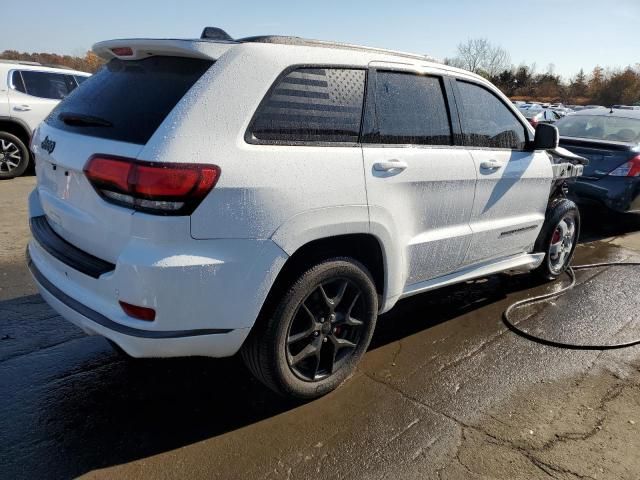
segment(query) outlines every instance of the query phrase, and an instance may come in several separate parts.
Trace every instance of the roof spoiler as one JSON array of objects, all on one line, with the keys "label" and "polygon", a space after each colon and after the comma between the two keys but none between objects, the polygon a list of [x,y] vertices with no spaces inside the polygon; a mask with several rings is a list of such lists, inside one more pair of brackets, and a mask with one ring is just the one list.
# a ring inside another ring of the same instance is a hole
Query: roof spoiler
[{"label": "roof spoiler", "polygon": [[117,39],[97,43],[92,47],[95,53],[106,60],[117,58],[123,60],[137,60],[155,56],[173,56],[216,60],[220,57],[236,43],[234,42],[220,41],[183,40],[165,39]]}]

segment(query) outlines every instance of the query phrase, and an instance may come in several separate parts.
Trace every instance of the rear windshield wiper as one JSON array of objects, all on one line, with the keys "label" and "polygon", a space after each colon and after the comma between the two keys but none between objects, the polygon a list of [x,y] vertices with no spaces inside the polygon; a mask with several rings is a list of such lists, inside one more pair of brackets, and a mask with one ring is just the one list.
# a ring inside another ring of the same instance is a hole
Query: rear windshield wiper
[{"label": "rear windshield wiper", "polygon": [[69,112],[63,112],[58,115],[58,118],[68,125],[73,126],[90,126],[107,127],[111,127],[114,125],[107,120],[97,117],[89,115],[73,113]]}]

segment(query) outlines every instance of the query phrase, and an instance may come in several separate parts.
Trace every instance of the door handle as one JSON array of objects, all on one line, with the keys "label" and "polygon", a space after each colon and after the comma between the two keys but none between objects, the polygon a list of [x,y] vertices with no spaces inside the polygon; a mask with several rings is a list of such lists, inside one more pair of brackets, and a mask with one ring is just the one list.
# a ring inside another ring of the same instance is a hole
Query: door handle
[{"label": "door handle", "polygon": [[373,164],[373,169],[376,171],[383,172],[394,171],[392,170],[402,171],[409,167],[406,162],[393,159],[387,161],[377,162]]},{"label": "door handle", "polygon": [[495,170],[502,168],[504,166],[504,162],[498,160],[492,159],[493,160],[484,161],[479,164],[482,169]]},{"label": "door handle", "polygon": [[15,106],[14,109],[16,111],[30,111],[31,109],[32,108],[28,105],[18,105],[20,106]]}]

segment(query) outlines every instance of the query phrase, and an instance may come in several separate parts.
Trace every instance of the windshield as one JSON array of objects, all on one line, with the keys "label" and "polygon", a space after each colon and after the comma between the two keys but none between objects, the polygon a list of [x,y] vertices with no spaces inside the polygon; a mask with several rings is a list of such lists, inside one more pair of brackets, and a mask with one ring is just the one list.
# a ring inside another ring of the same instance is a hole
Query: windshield
[{"label": "windshield", "polygon": [[556,123],[561,136],[568,137],[583,138],[634,143],[640,143],[640,119],[607,116],[587,115],[569,116],[564,118]]}]

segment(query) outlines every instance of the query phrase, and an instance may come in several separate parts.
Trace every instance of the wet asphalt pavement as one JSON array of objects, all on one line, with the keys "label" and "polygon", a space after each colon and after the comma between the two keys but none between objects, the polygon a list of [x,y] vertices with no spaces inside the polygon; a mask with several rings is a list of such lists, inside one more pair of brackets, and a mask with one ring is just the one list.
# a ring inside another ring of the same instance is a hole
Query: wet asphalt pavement
[{"label": "wet asphalt pavement", "polygon": [[[356,374],[337,391],[307,405],[283,401],[253,380],[238,358],[224,359],[127,360],[115,353],[104,339],[86,336],[53,312],[37,295],[24,266],[24,249],[28,236],[24,204],[33,176],[0,183],[0,201],[5,207],[0,215],[0,394],[0,478],[68,478],[83,475],[98,478],[439,478],[443,479],[518,478],[639,478],[640,470],[640,347],[607,352],[558,349],[530,342],[507,330],[500,317],[512,301],[556,289],[558,284],[541,284],[528,275],[500,275],[407,299],[381,318],[372,344]],[[640,337],[640,268],[618,267],[578,272],[578,287],[563,298],[518,312],[519,325],[538,335],[583,343],[625,341]],[[587,214],[585,231],[575,264],[640,257],[640,218]]]}]

